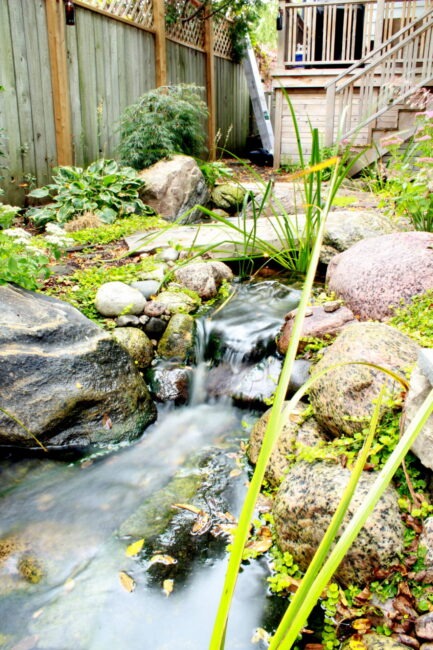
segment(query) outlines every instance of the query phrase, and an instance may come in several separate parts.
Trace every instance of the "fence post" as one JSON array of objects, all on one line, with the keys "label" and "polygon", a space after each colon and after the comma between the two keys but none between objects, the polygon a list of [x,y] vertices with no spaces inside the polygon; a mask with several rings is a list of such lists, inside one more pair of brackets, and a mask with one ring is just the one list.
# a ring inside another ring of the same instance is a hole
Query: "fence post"
[{"label": "fence post", "polygon": [[167,86],[167,66],[166,43],[165,16],[165,4],[164,0],[153,0],[153,15],[155,30],[155,67],[156,87]]},{"label": "fence post", "polygon": [[65,20],[63,0],[46,0],[46,10],[48,34],[48,40],[52,89],[53,95],[53,106],[55,125],[57,160],[58,165],[71,165],[73,161],[72,130],[67,61],[67,53],[65,29]]},{"label": "fence post", "polygon": [[215,160],[216,154],[215,147],[216,125],[216,112],[215,89],[215,67],[214,44],[213,23],[211,18],[203,19],[204,25],[204,43],[206,58],[206,98],[209,114],[207,132],[209,155],[209,160]]}]

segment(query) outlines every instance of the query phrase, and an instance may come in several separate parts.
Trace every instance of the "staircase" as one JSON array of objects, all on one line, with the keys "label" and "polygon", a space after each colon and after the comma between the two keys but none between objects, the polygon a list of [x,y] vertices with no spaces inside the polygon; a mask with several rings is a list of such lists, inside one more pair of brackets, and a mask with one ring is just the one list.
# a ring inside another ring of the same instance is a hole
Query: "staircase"
[{"label": "staircase", "polygon": [[360,141],[372,143],[354,168],[352,173],[357,173],[361,169],[386,153],[386,146],[379,145],[381,138],[397,132],[404,140],[414,134],[414,109],[410,109],[407,102],[418,90],[432,83],[433,79],[433,5],[429,5],[421,15],[412,21],[326,85],[327,98],[325,142],[327,146],[349,139],[355,144]]}]

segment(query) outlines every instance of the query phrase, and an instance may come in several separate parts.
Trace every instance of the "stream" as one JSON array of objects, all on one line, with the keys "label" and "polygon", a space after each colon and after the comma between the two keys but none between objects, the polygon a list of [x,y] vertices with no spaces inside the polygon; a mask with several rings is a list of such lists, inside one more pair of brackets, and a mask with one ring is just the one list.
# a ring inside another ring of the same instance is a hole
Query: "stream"
[{"label": "stream", "polygon": [[[239,408],[227,397],[210,397],[204,388],[214,352],[218,349],[218,362],[227,365],[234,374],[245,362],[256,361],[272,353],[273,341],[285,314],[298,304],[300,292],[273,280],[237,286],[234,296],[223,308],[198,322],[197,351],[188,406],[161,405],[157,420],[135,444],[98,452],[73,464],[50,459],[5,459],[0,462],[0,648],[19,650],[201,650],[207,649],[225,574],[227,537],[219,530],[239,513],[249,473],[238,450],[258,412]],[[244,650],[263,647],[251,641],[255,628],[271,625],[275,600],[267,595],[267,565],[259,559],[244,566],[239,578],[227,633],[226,650]],[[143,548],[134,555],[127,555],[128,546],[144,538]],[[205,513],[200,530],[197,515],[199,510]],[[173,503],[193,509],[174,508]]]}]

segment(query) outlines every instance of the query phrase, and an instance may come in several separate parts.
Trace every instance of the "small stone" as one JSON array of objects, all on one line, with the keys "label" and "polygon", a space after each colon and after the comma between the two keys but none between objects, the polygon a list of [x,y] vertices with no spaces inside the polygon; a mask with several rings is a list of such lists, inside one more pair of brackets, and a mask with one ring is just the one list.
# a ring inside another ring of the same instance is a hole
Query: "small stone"
[{"label": "small stone", "polygon": [[138,320],[141,325],[145,325],[147,324],[149,320],[149,316],[145,315],[143,315],[139,317]]},{"label": "small stone", "polygon": [[133,315],[121,315],[123,316],[119,316],[116,320],[116,325],[119,327],[137,326],[140,322],[138,317]]},{"label": "small stone", "polygon": [[[161,263],[161,264],[151,271],[144,271],[138,275],[139,280],[147,281],[148,280],[153,280],[162,283],[164,279],[167,272],[167,266]],[[148,259],[148,252],[140,256],[141,259]]]},{"label": "small stone", "polygon": [[424,643],[420,646],[420,650],[433,650],[433,643]]},{"label": "small stone", "polygon": [[141,292],[146,299],[150,299],[152,296],[157,294],[159,290],[161,285],[159,281],[153,280],[141,280],[139,281],[133,282],[130,286],[136,289]]},{"label": "small stone", "polygon": [[144,296],[137,290],[122,282],[115,281],[103,284],[97,291],[95,299],[95,307],[103,316],[113,317],[123,315],[136,315],[142,313],[146,302]]},{"label": "small stone", "polygon": [[187,402],[189,397],[189,387],[191,372],[188,368],[176,368],[172,369],[166,368],[161,368],[153,370],[150,381],[150,387],[152,392],[157,400],[164,403],[169,401],[173,401],[177,404],[183,404]]},{"label": "small stone", "polygon": [[171,247],[164,249],[157,254],[156,259],[159,260],[163,261],[168,263],[177,261],[179,257],[179,251]]},{"label": "small stone", "polygon": [[145,324],[144,329],[145,333],[152,339],[153,338],[159,339],[164,332],[168,324],[160,318],[155,317],[151,317],[147,323]]},{"label": "small stone", "polygon": [[160,305],[163,305],[165,309],[165,313],[169,312],[170,314],[183,313],[189,313],[196,310],[199,306],[201,302],[199,298],[196,299],[189,295],[181,291],[164,291],[159,293],[154,302]]},{"label": "small stone", "polygon": [[222,262],[215,261],[209,262],[193,262],[177,269],[174,274],[177,281],[183,286],[196,292],[202,299],[207,300],[216,296],[219,288],[223,280],[230,280],[234,277],[230,268]]},{"label": "small stone", "polygon": [[323,304],[323,309],[326,313],[330,313],[334,312],[339,309],[341,305],[340,301],[328,301]]},{"label": "small stone", "polygon": [[144,310],[144,315],[151,317],[159,317],[167,313],[167,309],[164,304],[153,301],[146,303]]},{"label": "small stone", "polygon": [[429,612],[416,619],[415,624],[415,630],[416,634],[419,638],[428,640],[429,641],[433,641],[433,612]]}]

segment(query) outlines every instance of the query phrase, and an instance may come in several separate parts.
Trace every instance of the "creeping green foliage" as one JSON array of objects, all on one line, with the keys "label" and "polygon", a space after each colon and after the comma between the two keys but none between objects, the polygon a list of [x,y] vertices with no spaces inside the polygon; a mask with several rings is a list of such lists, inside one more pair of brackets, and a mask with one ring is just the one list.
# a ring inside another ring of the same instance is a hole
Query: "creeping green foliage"
[{"label": "creeping green foliage", "polygon": [[25,214],[32,219],[37,226],[42,226],[51,221],[66,222],[77,216],[88,212],[96,215],[103,223],[112,223],[119,217],[134,213],[145,214],[154,214],[153,210],[144,204],[139,197],[140,190],[144,187],[144,183],[130,167],[121,167],[116,161],[101,159],[91,164],[87,169],[65,166],[54,169],[53,183],[30,192],[29,196],[35,198],[52,198],[53,202],[46,206],[30,208]]},{"label": "creeping green foliage", "polygon": [[50,276],[49,263],[49,253],[53,254],[57,258],[59,254],[56,248],[50,248],[45,251],[26,247],[23,243],[18,243],[11,237],[4,235],[0,231],[0,284],[10,283],[14,283],[26,289],[36,289],[41,281]]},{"label": "creeping green foliage", "polygon": [[154,270],[156,264],[150,259],[146,259],[136,263],[126,264],[120,267],[108,267],[100,266],[77,271],[72,275],[65,279],[64,283],[58,283],[46,292],[69,303],[77,308],[86,316],[92,320],[103,325],[106,321],[95,308],[94,301],[97,290],[103,283],[114,281],[118,281],[129,283],[138,279],[141,273]]},{"label": "creeping green foliage", "polygon": [[208,112],[205,102],[201,98],[201,89],[193,84],[183,84],[175,86],[161,87],[144,94],[137,102],[126,109],[120,119],[120,140],[119,153],[122,161],[138,170],[148,167],[154,163],[174,153],[181,153],[194,156],[200,155],[204,147],[205,139],[204,120]]},{"label": "creeping green foliage", "polygon": [[167,226],[161,218],[154,216],[149,216],[145,218],[141,215],[126,215],[125,218],[112,224],[106,225],[102,225],[101,227],[89,228],[73,232],[67,233],[78,244],[108,244],[112,242],[118,241],[138,231],[144,231],[155,228]]},{"label": "creeping green foliage", "polygon": [[433,290],[430,290],[425,293],[414,296],[409,304],[403,305],[395,310],[395,315],[390,319],[389,324],[395,327],[412,338],[423,347],[433,347],[433,321],[432,317],[433,303]]}]

